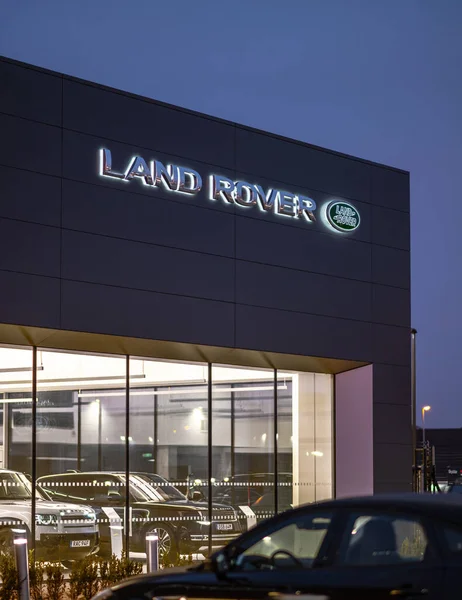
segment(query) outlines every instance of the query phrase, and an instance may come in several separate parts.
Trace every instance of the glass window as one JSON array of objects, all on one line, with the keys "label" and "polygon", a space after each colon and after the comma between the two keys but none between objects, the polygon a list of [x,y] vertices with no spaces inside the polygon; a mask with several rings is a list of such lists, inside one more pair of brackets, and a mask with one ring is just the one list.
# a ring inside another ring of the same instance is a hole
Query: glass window
[{"label": "glass window", "polygon": [[453,527],[446,526],[443,531],[446,542],[451,553],[460,554],[462,553],[462,529]]},{"label": "glass window", "polygon": [[332,376],[314,373],[286,373],[278,372],[278,471],[283,476],[279,478],[279,511],[287,509],[289,501],[291,505],[296,506],[331,498],[333,494],[333,393]]},{"label": "glass window", "polygon": [[[51,500],[66,503],[60,509],[65,515],[61,528],[62,535],[55,545],[47,532],[46,541],[50,560],[55,547],[64,561],[81,560],[96,550],[106,558],[113,553],[120,557],[125,547],[125,487],[115,474],[125,470],[126,376],[126,358],[122,357],[42,350],[38,352],[40,368],[37,378],[38,401],[37,406],[37,483]],[[42,511],[51,510],[51,501],[48,508],[41,505]],[[82,514],[87,515],[82,524]]]},{"label": "glass window", "polygon": [[310,568],[315,560],[319,555],[323,543],[331,523],[331,515],[323,513],[301,516],[279,525],[277,529],[269,531],[262,537],[254,542],[242,553],[236,558],[236,568],[242,570],[251,570],[264,568],[270,565],[276,568]]},{"label": "glass window", "polygon": [[0,347],[0,468],[4,469],[0,475],[0,546],[12,549],[12,541],[11,524],[32,533],[35,524],[35,540],[30,544],[36,547],[36,554],[40,555],[43,549],[42,527],[34,522],[32,511],[32,489],[31,480],[33,464],[32,459],[32,407],[33,351],[29,348]]},{"label": "glass window", "polygon": [[226,504],[233,508],[240,525],[235,534],[254,526],[257,521],[275,515],[274,463],[274,370],[269,370],[213,365],[212,372],[213,451],[212,456],[212,465],[214,493],[214,501],[217,505],[216,512],[219,516],[218,504]]},{"label": "glass window", "polygon": [[[207,514],[207,505],[204,500],[207,489],[208,467],[208,385],[208,365],[199,363],[187,363],[130,358],[130,450],[130,488],[132,524],[132,535],[130,539],[130,551],[137,553],[145,552],[145,536],[154,529],[159,534],[161,560],[167,564],[175,564],[181,555],[196,555],[195,559],[208,553],[209,529]],[[194,485],[198,494],[193,498]]]},{"label": "glass window", "polygon": [[[133,557],[145,552],[145,534],[155,528],[162,539],[161,556],[168,556],[170,563],[187,554],[198,558],[225,544],[261,520],[295,506],[332,496],[332,377],[328,375],[292,372],[277,372],[276,399],[274,370],[161,360],[37,349],[37,373],[32,372],[33,349],[0,347],[0,468],[11,470],[0,484],[0,500],[4,505],[15,495],[32,504],[32,474],[35,469],[40,498],[34,518],[23,511],[19,517],[31,529],[36,524],[37,556],[53,561],[57,551],[65,561],[77,560],[97,550],[103,557],[126,550]],[[47,520],[59,524],[59,511],[50,501],[65,503],[68,515],[59,544],[42,528]],[[36,418],[34,423],[32,391],[33,375],[37,382]],[[78,530],[77,515],[89,515],[84,528]],[[36,431],[35,466],[31,443],[34,426]],[[126,465],[130,467],[127,507]],[[211,395],[209,399],[208,373],[212,374]],[[298,541],[304,536],[299,529],[293,528]],[[5,514],[14,519],[9,507]],[[209,491],[212,495],[209,515]]]},{"label": "glass window", "polygon": [[411,517],[403,517],[385,515],[360,515],[352,517],[339,559],[340,564],[359,566],[369,566],[396,564],[405,564],[411,562],[420,562],[424,560],[427,547],[427,539],[424,528],[418,521]]}]

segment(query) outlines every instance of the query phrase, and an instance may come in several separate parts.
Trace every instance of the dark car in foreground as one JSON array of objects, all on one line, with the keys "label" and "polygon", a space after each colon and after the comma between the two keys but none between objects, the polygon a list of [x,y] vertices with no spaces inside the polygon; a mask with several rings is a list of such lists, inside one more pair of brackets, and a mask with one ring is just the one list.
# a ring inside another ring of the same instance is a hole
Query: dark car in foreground
[{"label": "dark car in foreground", "polygon": [[170,570],[139,576],[115,586],[103,597],[113,600],[135,600],[166,596],[196,598],[263,598],[270,594],[296,595],[320,592],[333,598],[346,597],[384,597],[417,598],[424,597],[430,600],[447,600],[460,597],[460,574],[462,567],[462,501],[457,495],[402,494],[333,500],[304,506],[288,511],[259,524],[233,541],[201,565],[190,568]]},{"label": "dark car in foreground", "polygon": [[[191,554],[200,551],[207,552],[211,532],[211,547],[222,547],[242,532],[242,525],[233,508],[225,505],[213,504],[211,522],[208,517],[207,504],[189,501],[180,491],[159,475],[132,473],[129,479],[129,492],[131,516],[129,525],[130,529],[130,552],[144,552],[146,547],[145,539],[147,534],[155,530],[159,538],[159,547],[161,556],[167,556],[171,562],[175,562],[180,554]],[[100,553],[107,556],[111,554],[110,516],[114,510],[123,524],[125,516],[126,493],[125,474],[120,472],[72,472],[56,475],[43,476],[37,480],[38,487],[52,499],[69,502],[76,502],[91,506],[97,514],[100,534]]]}]

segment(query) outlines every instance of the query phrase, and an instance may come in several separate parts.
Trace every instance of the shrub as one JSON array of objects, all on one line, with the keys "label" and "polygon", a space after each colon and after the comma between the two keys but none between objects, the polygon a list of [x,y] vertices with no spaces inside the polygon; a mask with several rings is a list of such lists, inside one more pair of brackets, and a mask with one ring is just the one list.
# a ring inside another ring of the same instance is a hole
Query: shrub
[{"label": "shrub", "polygon": [[90,600],[99,590],[98,574],[98,563],[94,557],[90,556],[73,564],[69,579],[69,589],[71,600],[79,600],[81,598]]},{"label": "shrub", "polygon": [[[73,564],[67,584],[64,578],[64,569],[60,563],[46,563],[35,561],[32,551],[29,555],[29,571],[31,600],[64,600],[67,590],[71,600],[89,600],[101,589],[112,586],[122,580],[142,573],[142,563],[131,560],[124,555],[120,558],[113,556],[108,560],[103,560],[90,556]],[[10,553],[0,553],[0,576],[2,583],[0,590],[0,600],[18,600],[18,576],[14,556]]]},{"label": "shrub", "polygon": [[43,563],[34,560],[34,551],[29,551],[29,570],[30,586],[31,600],[47,600],[45,584],[45,568]]},{"label": "shrub", "polygon": [[10,553],[2,553],[0,555],[0,576],[2,583],[0,590],[0,600],[17,600],[18,576],[14,556]]},{"label": "shrub", "polygon": [[53,564],[51,563],[46,566],[47,586],[47,600],[63,600],[65,591],[64,575],[62,566],[59,564]]}]

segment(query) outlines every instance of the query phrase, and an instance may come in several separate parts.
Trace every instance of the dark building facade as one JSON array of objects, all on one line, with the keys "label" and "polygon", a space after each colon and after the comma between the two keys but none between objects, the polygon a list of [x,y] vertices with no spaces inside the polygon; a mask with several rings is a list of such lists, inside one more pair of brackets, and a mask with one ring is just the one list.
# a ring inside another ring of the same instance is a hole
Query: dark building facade
[{"label": "dark building facade", "polygon": [[[268,512],[334,495],[410,490],[412,478],[410,404],[410,229],[408,173],[3,58],[0,62],[0,287],[0,391],[3,395],[3,466],[36,479],[75,470],[110,474],[119,471],[158,474],[188,494],[195,486],[208,502],[215,491],[243,480],[248,499],[230,502],[236,508],[270,497]],[[76,494],[61,497],[68,501],[96,500]],[[257,493],[259,476],[266,494]]]},{"label": "dark building facade", "polygon": [[[462,428],[430,428],[425,430],[425,437],[426,441],[434,450],[435,466],[437,480],[445,483],[448,479],[448,469],[453,472],[449,474],[449,479],[451,479],[451,474],[454,475],[454,471],[462,472]],[[418,441],[422,444],[423,433],[421,428],[418,432]]]}]

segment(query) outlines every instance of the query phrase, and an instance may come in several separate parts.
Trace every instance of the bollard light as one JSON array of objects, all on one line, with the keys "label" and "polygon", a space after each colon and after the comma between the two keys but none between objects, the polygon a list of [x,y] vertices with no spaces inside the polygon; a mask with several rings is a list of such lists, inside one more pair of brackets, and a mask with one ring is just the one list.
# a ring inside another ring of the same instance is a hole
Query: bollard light
[{"label": "bollard light", "polygon": [[147,568],[147,572],[153,572],[159,570],[159,551],[158,542],[159,540],[157,532],[151,532],[146,535],[146,546]]},{"label": "bollard light", "polygon": [[18,574],[19,600],[30,600],[29,566],[28,561],[28,542],[26,532],[25,530],[16,530],[11,530],[14,534],[14,539],[13,541],[16,566]]}]

